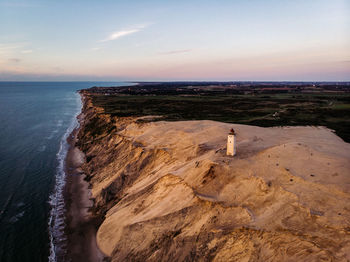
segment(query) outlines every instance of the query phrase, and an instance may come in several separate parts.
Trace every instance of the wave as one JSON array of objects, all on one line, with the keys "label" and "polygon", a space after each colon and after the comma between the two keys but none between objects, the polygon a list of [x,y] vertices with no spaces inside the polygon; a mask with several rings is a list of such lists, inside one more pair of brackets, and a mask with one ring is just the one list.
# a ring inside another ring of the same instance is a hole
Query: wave
[{"label": "wave", "polygon": [[40,152],[44,152],[46,149],[46,145],[40,145],[38,149],[36,149]]},{"label": "wave", "polygon": [[64,188],[66,180],[66,175],[64,169],[65,161],[69,147],[67,140],[68,136],[72,133],[73,130],[79,126],[78,122],[77,117],[81,110],[82,105],[81,102],[80,97],[77,93],[77,110],[69,126],[61,139],[58,153],[56,154],[58,163],[57,169],[56,170],[55,185],[54,189],[49,198],[49,203],[51,207],[48,224],[49,228],[50,244],[50,249],[49,262],[57,262],[58,256],[65,255],[65,247],[64,245],[67,239],[64,233],[65,225],[65,205],[63,193]]},{"label": "wave", "polygon": [[25,213],[25,211],[22,211],[18,213],[14,216],[10,218],[10,223],[14,223],[18,221],[22,216],[23,218],[23,216]]}]

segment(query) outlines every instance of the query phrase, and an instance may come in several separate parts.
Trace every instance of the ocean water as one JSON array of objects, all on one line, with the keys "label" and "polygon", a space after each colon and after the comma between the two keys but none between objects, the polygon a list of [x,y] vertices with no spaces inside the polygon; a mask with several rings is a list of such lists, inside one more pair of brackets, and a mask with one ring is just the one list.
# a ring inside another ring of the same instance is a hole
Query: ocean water
[{"label": "ocean water", "polygon": [[58,261],[56,254],[64,251],[64,204],[62,194],[65,176],[63,169],[68,146],[65,139],[78,124],[75,118],[81,109],[81,101],[77,90],[94,86],[114,86],[128,85],[128,83],[114,82],[0,82],[0,261],[36,261]]}]

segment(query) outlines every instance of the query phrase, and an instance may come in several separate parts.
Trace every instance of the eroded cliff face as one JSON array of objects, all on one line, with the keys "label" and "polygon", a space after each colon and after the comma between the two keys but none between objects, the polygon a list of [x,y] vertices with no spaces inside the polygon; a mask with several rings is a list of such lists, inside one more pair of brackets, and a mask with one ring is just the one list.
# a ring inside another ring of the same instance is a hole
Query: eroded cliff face
[{"label": "eroded cliff face", "polygon": [[[267,128],[229,124],[211,121],[165,122],[147,122],[134,118],[112,118],[93,106],[85,93],[82,122],[78,137],[80,149],[86,154],[86,162],[83,166],[92,187],[91,191],[95,201],[95,211],[105,218],[96,235],[99,248],[114,261],[330,261],[350,261],[350,146],[326,128],[305,127]],[[227,132],[232,126],[237,133],[237,157],[225,156]]]}]

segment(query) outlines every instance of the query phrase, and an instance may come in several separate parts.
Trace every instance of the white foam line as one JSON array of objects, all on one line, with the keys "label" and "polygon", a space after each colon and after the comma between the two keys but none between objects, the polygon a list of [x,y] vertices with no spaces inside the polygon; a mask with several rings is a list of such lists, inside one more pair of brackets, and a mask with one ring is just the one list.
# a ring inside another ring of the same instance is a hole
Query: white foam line
[{"label": "white foam line", "polygon": [[81,100],[79,94],[75,94],[77,95],[77,111],[65,133],[61,139],[59,151],[56,155],[57,156],[58,164],[56,171],[55,187],[49,198],[49,202],[51,206],[51,209],[48,224],[49,228],[50,240],[50,249],[49,262],[57,262],[57,254],[62,252],[63,255],[65,253],[64,246],[66,241],[66,237],[64,233],[65,223],[65,206],[63,192],[66,180],[66,175],[64,169],[65,161],[67,154],[69,146],[67,142],[67,138],[72,132],[79,124],[77,118],[77,117],[81,110],[82,106]]}]

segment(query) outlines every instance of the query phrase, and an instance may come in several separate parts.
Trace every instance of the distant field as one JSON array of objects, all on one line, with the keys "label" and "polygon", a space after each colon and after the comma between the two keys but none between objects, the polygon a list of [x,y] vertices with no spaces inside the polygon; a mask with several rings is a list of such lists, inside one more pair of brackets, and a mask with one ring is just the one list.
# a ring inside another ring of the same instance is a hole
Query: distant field
[{"label": "distant field", "polygon": [[311,94],[296,93],[260,94],[240,94],[236,95],[232,94],[226,95],[215,94],[195,95],[141,95],[115,94],[105,95],[98,93],[92,94],[93,102],[96,106],[103,107],[106,113],[116,116],[134,116],[157,115],[163,116],[162,120],[174,121],[179,120],[201,120],[206,119],[225,122],[262,126],[264,127],[273,126],[300,125],[317,125],[326,126],[335,130],[338,135],[348,142],[350,142],[350,94],[346,93],[340,94],[319,93]]}]

